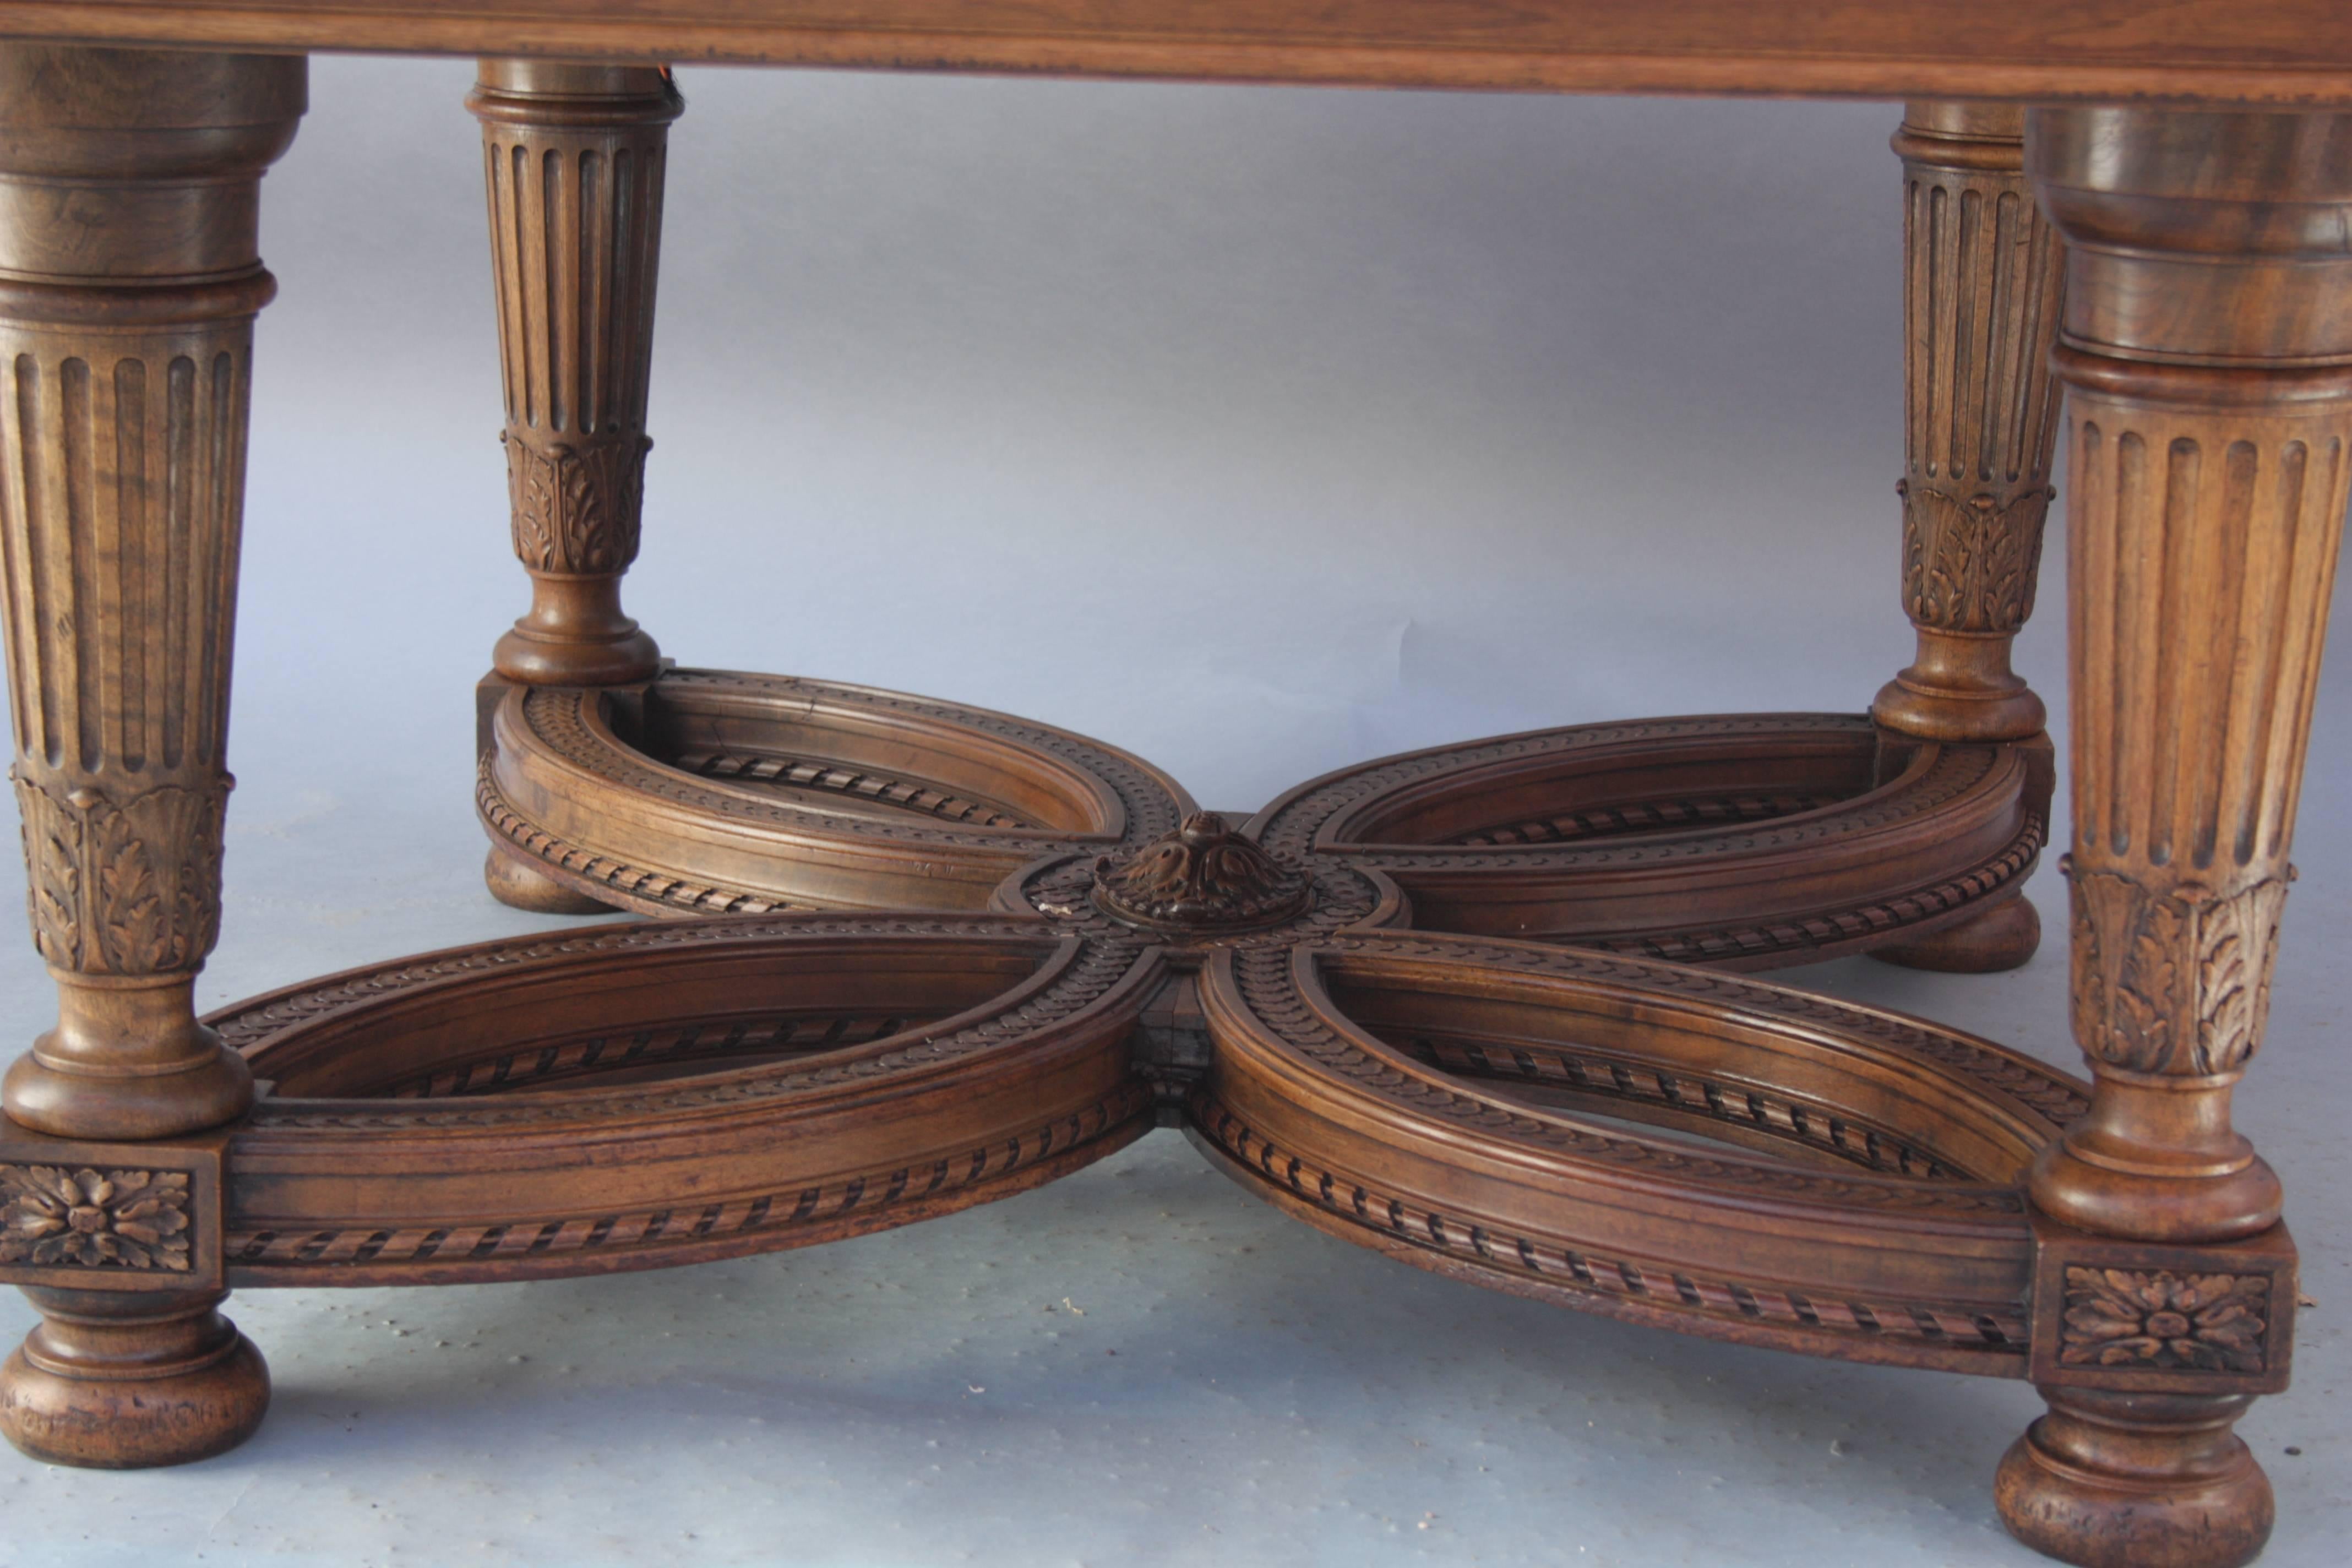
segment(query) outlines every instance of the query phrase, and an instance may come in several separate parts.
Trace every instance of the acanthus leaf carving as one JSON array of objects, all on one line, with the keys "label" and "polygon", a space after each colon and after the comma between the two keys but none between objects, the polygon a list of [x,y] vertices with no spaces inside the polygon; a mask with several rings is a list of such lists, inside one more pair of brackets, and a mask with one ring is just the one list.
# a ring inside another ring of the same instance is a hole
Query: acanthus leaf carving
[{"label": "acanthus leaf carving", "polygon": [[37,950],[47,963],[66,970],[79,970],[83,955],[82,889],[84,821],[79,813],[62,807],[54,798],[11,770],[20,809],[20,828],[27,873],[27,906]]},{"label": "acanthus leaf carving", "polygon": [[2198,1071],[2210,1074],[2231,1071],[2243,1065],[2257,1049],[2266,1026],[2273,961],[2287,889],[2284,879],[2269,879],[2234,899],[2210,905],[2200,935],[2198,960],[2201,996],[2196,1047]]},{"label": "acanthus leaf carving", "polygon": [[645,462],[652,440],[641,435],[541,446],[508,431],[500,436],[508,457],[513,545],[524,566],[536,571],[564,574],[610,574],[624,571],[635,561],[639,546]]},{"label": "acanthus leaf carving", "polygon": [[59,795],[19,769],[14,772],[28,869],[29,910],[37,949],[50,965],[79,973],[157,973],[194,969],[217,940],[221,897],[222,843],[226,797],[233,782],[224,775],[204,788],[165,784],[119,801],[104,790],[82,785]]},{"label": "acanthus leaf carving", "polygon": [[1980,492],[1963,497],[1906,480],[1896,487],[1904,503],[1905,552],[1904,600],[1906,612],[1919,625],[1955,632],[2015,634],[2032,614],[2047,510],[2055,491],[2042,484],[2004,500],[1997,493]]},{"label": "acanthus leaf carving", "polygon": [[2074,1027],[2077,1039],[2094,1058],[2126,1070],[2177,1076],[2208,1076],[2237,1070],[2255,1053],[2265,1025],[2276,937],[2287,889],[2284,879],[2266,879],[2231,895],[2221,895],[2191,883],[2159,892],[2117,872],[2079,871],[2073,877]]}]

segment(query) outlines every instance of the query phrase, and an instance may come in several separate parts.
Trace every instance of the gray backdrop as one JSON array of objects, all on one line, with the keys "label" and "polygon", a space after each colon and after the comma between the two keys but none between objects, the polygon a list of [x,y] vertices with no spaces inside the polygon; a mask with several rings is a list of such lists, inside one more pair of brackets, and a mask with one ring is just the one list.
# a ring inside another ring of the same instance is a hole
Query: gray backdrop
[{"label": "gray backdrop", "polygon": [[[627,603],[676,658],[902,687],[1036,716],[1139,751],[1213,805],[1246,809],[1307,775],[1379,752],[1517,728],[1639,714],[1864,706],[1911,647],[1895,596],[1900,363],[1895,107],[1524,98],[696,71],[672,145],[645,547]],[[1662,1336],[1479,1293],[1389,1265],[1262,1211],[1165,1133],[1084,1176],[991,1210],[819,1251],[625,1280],[402,1294],[255,1293],[234,1303],[279,1376],[272,1423],[243,1453],[168,1476],[79,1476],[0,1463],[0,1500],[32,1563],[153,1564],[163,1520],[211,1521],[187,1556],[245,1563],[1444,1563],[2029,1562],[1991,1517],[1990,1468],[2038,1405],[2021,1386],[1828,1365]],[[488,901],[470,805],[471,683],[527,595],[509,549],[478,151],[463,62],[318,61],[304,132],[265,187],[265,249],[283,290],[261,322],[236,689],[226,933],[201,990],[206,1004],[393,953],[551,925]],[[2309,1279],[2298,1390],[2247,1421],[2287,1519],[2271,1562],[2321,1562],[2352,1517],[2344,1482],[2345,1162],[2326,1096],[2352,1088],[2335,1043],[2352,858],[2340,825],[2345,686],[2326,685],[2271,1050],[2240,1103],[2288,1184]],[[2059,945],[2016,976],[1951,981],[1850,961],[1789,978],[1941,1016],[2070,1061]],[[2063,574],[2054,550],[2019,666],[2063,712]],[[25,1040],[52,1016],[27,943],[0,940],[7,1038]],[[2063,890],[2047,865],[2032,885],[2055,935]]]}]

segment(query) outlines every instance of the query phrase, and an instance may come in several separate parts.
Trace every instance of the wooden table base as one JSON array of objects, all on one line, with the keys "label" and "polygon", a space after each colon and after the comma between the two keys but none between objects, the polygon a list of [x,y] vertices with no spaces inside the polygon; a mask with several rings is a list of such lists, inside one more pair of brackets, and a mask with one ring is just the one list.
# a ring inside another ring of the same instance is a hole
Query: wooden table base
[{"label": "wooden table base", "polygon": [[[905,1224],[1050,1182],[1163,1123],[1267,1200],[1331,1234],[1465,1280],[1681,1331],[1813,1354],[2032,1379],[2050,1406],[2000,1468],[2001,1516],[2037,1548],[2101,1568],[2227,1568],[2258,1552],[2271,1524],[2269,1485],[2230,1426],[2252,1398],[2286,1386],[2297,1291],[2277,1180],[2230,1123],[2230,1094],[2259,1044],[2352,439],[2352,116],[1912,104],[1903,127],[1907,377],[1901,594],[1919,649],[1864,715],[1773,715],[1593,724],[1451,746],[1341,770],[1234,826],[1134,757],[1035,722],[864,687],[672,668],[620,605],[639,529],[666,138],[683,104],[663,69],[491,59],[478,88],[499,308],[513,537],[533,594],[481,691],[480,802],[493,890],[519,904],[686,916],[478,945],[306,983],[198,1021],[192,982],[218,930],[228,686],[252,319],[272,289],[255,247],[257,184],[304,107],[299,58],[0,45],[0,572],[35,938],[59,986],[59,1023],[9,1070],[0,1101],[0,1279],[25,1285],[44,1321],[0,1373],[0,1432],[61,1463],[139,1467],[203,1458],[253,1431],[268,1400],[262,1358],[216,1310],[229,1288],[534,1279],[696,1262]],[[1852,951],[1962,970],[2023,963],[2037,935],[2020,890],[2050,829],[2051,746],[2008,649],[2032,607],[2059,405],[2053,364],[2070,394],[2074,1024],[2089,1082],[1963,1034],[1727,973]]]}]

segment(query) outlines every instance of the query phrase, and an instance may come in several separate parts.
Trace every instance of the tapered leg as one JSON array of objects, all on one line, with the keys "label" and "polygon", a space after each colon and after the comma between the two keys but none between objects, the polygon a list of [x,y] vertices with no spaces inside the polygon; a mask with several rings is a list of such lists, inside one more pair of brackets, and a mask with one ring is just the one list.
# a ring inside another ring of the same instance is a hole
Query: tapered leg
[{"label": "tapered leg", "polygon": [[666,70],[487,58],[467,104],[482,123],[505,401],[513,546],[532,582],[532,607],[497,645],[494,668],[508,679],[532,684],[617,685],[646,679],[660,668],[655,641],[620,611],[620,581],[637,553],[647,437],[646,425],[667,128],[684,106]]},{"label": "tapered leg", "polygon": [[[662,668],[655,640],[621,611],[620,584],[638,549],[645,459],[651,445],[646,428],[667,128],[684,106],[666,69],[485,58],[468,105],[482,123],[505,404],[512,543],[532,583],[532,606],[496,645],[493,670],[499,680],[536,685],[623,686],[649,680]],[[485,866],[486,883],[500,901],[541,912],[587,913],[604,909],[494,847]]]},{"label": "tapered leg", "polygon": [[2038,1547],[2077,1563],[2170,1568],[2240,1563],[2259,1550],[2271,1523],[2269,1484],[2230,1427],[2251,1394],[2283,1387],[2294,1299],[2277,1179],[2231,1125],[2231,1093],[2260,1045],[2326,609],[2352,465],[2352,263],[2340,240],[2352,220],[2352,116],[2085,110],[2036,110],[2028,139],[2038,191],[2070,251],[2064,333],[2054,360],[2069,389],[2074,1030],[2096,1079],[2092,1110],[2036,1163],[2029,1191],[2048,1223],[2039,1289],[2061,1349],[2035,1365],[2052,1410],[2003,1461],[2000,1501],[2011,1529]]},{"label": "tapered leg", "polygon": [[[193,1015],[193,983],[218,928],[226,725],[254,317],[275,286],[257,257],[257,190],[263,169],[289,145],[305,101],[305,62],[298,58],[5,46],[0,59],[0,529],[16,763],[35,941],[58,986],[59,1022],[8,1069],[0,1100],[14,1125],[64,1140],[171,1140],[236,1119],[252,1101],[251,1074]],[[97,1327],[79,1289],[33,1292],[51,1321],[0,1374],[0,1430],[38,1453],[77,1463],[156,1463],[201,1456],[245,1436],[268,1395],[258,1355],[212,1342],[235,1331],[211,1312],[217,1290],[158,1307],[120,1306],[125,1331]],[[60,1142],[42,1163],[0,1164],[0,1262],[22,1266],[6,1278],[117,1282],[127,1268],[166,1283],[189,1255],[136,1242],[152,1224],[189,1222],[146,1173],[83,1171],[75,1142]]]},{"label": "tapered leg", "polygon": [[[2011,668],[2011,645],[2033,608],[2060,399],[2045,359],[2056,329],[2063,287],[2062,247],[2037,209],[2022,169],[2023,110],[2016,105],[1911,102],[1894,143],[1905,168],[1906,474],[1898,488],[1904,508],[1902,598],[1918,641],[1915,661],[1877,694],[1873,717],[1898,735],[1947,742],[2039,742],[2045,705]],[[2021,965],[2037,948],[2041,927],[2032,904],[2014,892],[1967,921],[1916,942],[1876,950],[1874,956],[1913,967],[1966,973]]]}]

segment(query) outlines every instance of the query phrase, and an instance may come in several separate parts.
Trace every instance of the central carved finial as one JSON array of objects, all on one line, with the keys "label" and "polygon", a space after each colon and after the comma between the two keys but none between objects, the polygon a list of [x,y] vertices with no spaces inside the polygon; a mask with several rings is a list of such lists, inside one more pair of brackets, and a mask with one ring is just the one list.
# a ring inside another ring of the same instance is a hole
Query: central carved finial
[{"label": "central carved finial", "polygon": [[1175,830],[1142,847],[1124,863],[1103,858],[1096,866],[1094,898],[1098,907],[1129,924],[1181,931],[1235,931],[1276,924],[1304,911],[1311,900],[1311,881],[1305,871],[1232,830],[1224,819],[1214,813],[1194,813]]}]

